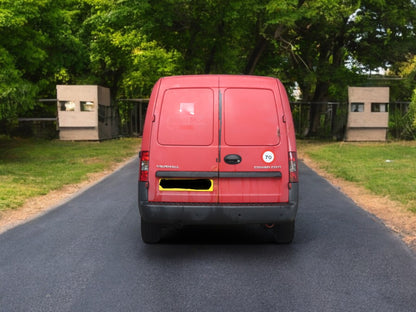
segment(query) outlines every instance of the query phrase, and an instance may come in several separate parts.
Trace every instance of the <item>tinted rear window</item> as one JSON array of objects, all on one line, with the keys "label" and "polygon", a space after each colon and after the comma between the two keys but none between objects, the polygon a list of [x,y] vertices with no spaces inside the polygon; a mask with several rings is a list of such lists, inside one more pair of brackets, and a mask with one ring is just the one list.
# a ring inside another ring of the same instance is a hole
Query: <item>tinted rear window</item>
[{"label": "tinted rear window", "polygon": [[273,91],[266,89],[226,89],[224,96],[224,129],[225,143],[228,145],[252,145],[256,146],[263,145],[278,145],[279,139],[277,133],[279,126],[275,100]]},{"label": "tinted rear window", "polygon": [[214,113],[214,94],[212,89],[202,88],[194,88],[192,89],[172,89],[168,90],[164,93],[159,123],[158,142],[164,145],[196,145],[198,146],[211,145],[213,141]]}]

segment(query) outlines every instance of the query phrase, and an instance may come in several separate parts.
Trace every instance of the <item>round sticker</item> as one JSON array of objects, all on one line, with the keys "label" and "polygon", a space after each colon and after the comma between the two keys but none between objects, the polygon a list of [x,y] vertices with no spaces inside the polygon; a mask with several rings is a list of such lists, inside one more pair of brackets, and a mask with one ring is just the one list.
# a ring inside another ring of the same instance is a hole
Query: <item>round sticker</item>
[{"label": "round sticker", "polygon": [[262,156],[262,158],[265,163],[269,163],[273,162],[273,161],[275,157],[274,153],[271,151],[265,151]]}]

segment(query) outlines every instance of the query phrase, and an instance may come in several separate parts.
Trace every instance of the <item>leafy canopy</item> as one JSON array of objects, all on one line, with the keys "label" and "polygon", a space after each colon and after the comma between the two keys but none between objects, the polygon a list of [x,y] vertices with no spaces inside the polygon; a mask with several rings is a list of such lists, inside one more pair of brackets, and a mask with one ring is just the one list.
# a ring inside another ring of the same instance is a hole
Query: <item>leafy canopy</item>
[{"label": "leafy canopy", "polygon": [[[0,120],[7,120],[25,112],[41,97],[55,98],[55,84],[99,84],[110,88],[113,98],[133,98],[149,96],[152,85],[161,76],[179,74],[221,73],[278,76],[288,88],[298,84],[306,101],[346,100],[346,86],[360,83],[370,71],[382,66],[397,74],[408,75],[401,69],[414,57],[416,49],[415,31],[416,5],[414,0],[284,0],[156,0],[0,0]],[[396,88],[404,91],[394,93],[409,98],[416,82],[410,78]]]}]

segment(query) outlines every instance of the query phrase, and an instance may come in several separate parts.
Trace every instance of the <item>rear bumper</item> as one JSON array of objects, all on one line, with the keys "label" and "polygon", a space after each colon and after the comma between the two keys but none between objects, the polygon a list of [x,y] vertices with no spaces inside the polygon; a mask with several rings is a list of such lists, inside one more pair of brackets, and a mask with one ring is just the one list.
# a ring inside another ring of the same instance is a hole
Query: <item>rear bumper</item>
[{"label": "rear bumper", "polygon": [[139,185],[139,208],[141,217],[146,221],[151,223],[170,224],[249,224],[276,223],[290,221],[294,221],[297,213],[298,205],[298,184],[293,184],[290,194],[290,201],[287,203],[254,203],[234,204],[178,203],[150,202],[146,201],[145,191]]}]

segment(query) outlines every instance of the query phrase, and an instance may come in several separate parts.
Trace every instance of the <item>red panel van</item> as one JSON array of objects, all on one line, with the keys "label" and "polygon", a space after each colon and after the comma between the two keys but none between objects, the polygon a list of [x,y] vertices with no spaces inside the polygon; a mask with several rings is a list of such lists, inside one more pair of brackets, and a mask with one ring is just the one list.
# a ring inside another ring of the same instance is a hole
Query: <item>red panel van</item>
[{"label": "red panel van", "polygon": [[273,233],[277,243],[290,243],[294,236],[295,219],[298,205],[298,172],[295,133],[289,102],[284,86],[278,79],[267,77],[231,75],[196,75],[167,77],[161,78],[153,88],[145,120],[140,158],[139,179],[139,207],[141,218],[141,231],[143,242],[154,243],[160,241],[162,227],[172,225],[205,224],[265,224]]}]

